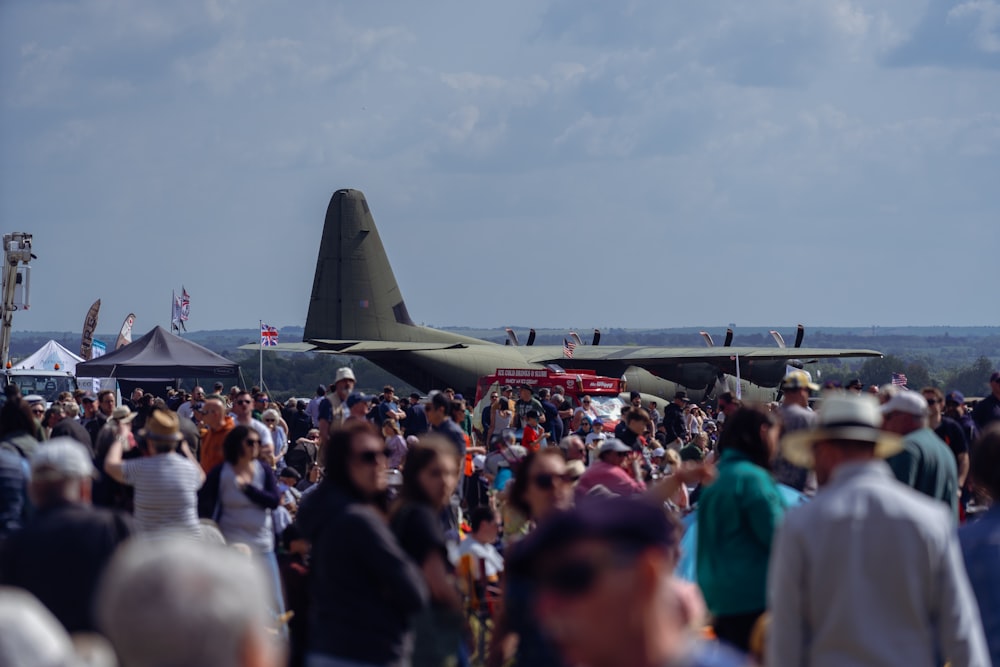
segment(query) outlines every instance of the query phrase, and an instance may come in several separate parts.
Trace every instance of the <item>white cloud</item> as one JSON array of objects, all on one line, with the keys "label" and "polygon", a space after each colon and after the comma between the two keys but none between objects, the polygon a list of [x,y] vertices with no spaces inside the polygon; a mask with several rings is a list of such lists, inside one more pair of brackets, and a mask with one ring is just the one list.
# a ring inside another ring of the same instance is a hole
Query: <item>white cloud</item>
[{"label": "white cloud", "polygon": [[976,23],[973,33],[975,45],[982,51],[992,54],[1000,53],[1000,3],[990,0],[974,0],[959,4],[948,11],[947,17],[949,21],[958,19],[973,18]]},{"label": "white cloud", "polygon": [[[510,294],[565,279],[565,258],[596,257],[610,266],[626,267],[636,282],[667,287],[664,274],[685,276],[698,293],[679,324],[704,325],[733,319],[776,324],[801,318],[833,323],[897,316],[823,271],[801,285],[786,285],[775,270],[790,253],[811,266],[882,265],[901,225],[918,230],[899,252],[953,266],[988,266],[1000,233],[993,223],[1000,172],[1000,86],[989,60],[997,29],[996,2],[965,2],[952,10],[901,0],[852,0],[668,5],[640,0],[623,5],[593,0],[516,0],[500,5],[331,4],[307,1],[288,8],[254,0],[140,4],[111,2],[0,3],[0,215],[38,232],[48,266],[35,274],[40,302],[93,302],[93,281],[66,281],[63,268],[112,250],[126,273],[197,287],[199,327],[232,326],[265,303],[278,324],[302,323],[321,223],[330,192],[344,186],[366,191],[415,318],[431,322],[497,324],[518,316],[482,299],[482,265],[503,265],[513,257],[540,258],[530,276],[503,273]],[[584,282],[606,325],[661,325],[663,317],[620,298],[620,281],[587,276]],[[268,267],[253,293],[237,294],[216,279],[232,267]],[[134,309],[143,294],[122,280],[103,283],[107,306]],[[25,327],[77,328],[80,316],[38,307]],[[972,323],[984,320],[974,304],[930,286],[925,298],[950,303]],[[443,304],[420,287],[430,274],[454,281],[454,298]],[[563,324],[578,313],[546,305],[537,324]],[[972,245],[935,231],[951,219],[978,242]],[[730,288],[784,284],[780,299]],[[933,321],[935,313],[899,313],[897,322]],[[87,233],[62,246],[68,219]],[[851,310],[831,310],[828,303],[852,303]],[[160,317],[152,305],[139,321]],[[505,229],[496,239],[481,230]]]}]

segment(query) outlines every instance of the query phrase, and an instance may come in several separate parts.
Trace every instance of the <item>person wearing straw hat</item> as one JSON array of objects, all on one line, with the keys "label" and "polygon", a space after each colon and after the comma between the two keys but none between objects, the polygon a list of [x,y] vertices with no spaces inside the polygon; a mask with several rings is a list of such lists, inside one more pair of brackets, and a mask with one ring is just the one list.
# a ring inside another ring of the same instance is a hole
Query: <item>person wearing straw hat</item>
[{"label": "person wearing straw hat", "polygon": [[188,448],[181,433],[177,414],[169,410],[155,410],[146,421],[145,429],[141,434],[141,446],[145,447],[147,456],[123,460],[123,448],[129,446],[129,441],[123,430],[112,444],[104,463],[104,469],[111,478],[135,488],[134,515],[137,531],[145,534],[169,532],[200,539],[202,535],[197,512],[197,492],[204,482],[205,474]]},{"label": "person wearing straw hat", "polygon": [[942,664],[988,666],[990,662],[980,618],[962,561],[951,516],[942,504],[899,483],[885,460],[903,449],[900,437],[880,430],[883,418],[874,397],[832,392],[824,397],[814,429],[794,432],[780,441],[784,456],[794,464],[814,469],[821,489],[813,501],[789,510],[775,536],[768,577],[768,606],[771,612],[770,635],[767,644],[767,664],[841,667],[845,665],[929,667]]}]

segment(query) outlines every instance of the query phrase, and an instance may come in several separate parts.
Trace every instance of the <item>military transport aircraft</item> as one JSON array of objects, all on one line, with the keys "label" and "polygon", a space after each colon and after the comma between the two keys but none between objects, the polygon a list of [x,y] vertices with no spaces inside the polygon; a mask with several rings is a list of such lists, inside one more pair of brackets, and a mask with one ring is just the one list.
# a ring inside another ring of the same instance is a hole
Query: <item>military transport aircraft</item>
[{"label": "military transport aircraft", "polygon": [[[631,389],[669,399],[677,389],[686,389],[695,401],[725,386],[732,388],[732,377],[738,373],[743,382],[771,388],[778,385],[788,366],[821,358],[880,357],[879,351],[785,347],[779,335],[773,334],[780,347],[733,347],[727,344],[717,347],[705,333],[707,347],[656,347],[589,344],[576,346],[569,359],[563,345],[516,345],[516,337],[504,345],[414,324],[409,314],[363,192],[344,188],[333,194],[327,211],[302,342],[266,348],[277,351],[315,351],[362,356],[420,390],[451,387],[472,397],[477,379],[501,368],[543,368],[557,366],[566,369],[589,369],[606,376],[625,376]],[[795,343],[801,344],[801,328]]]}]

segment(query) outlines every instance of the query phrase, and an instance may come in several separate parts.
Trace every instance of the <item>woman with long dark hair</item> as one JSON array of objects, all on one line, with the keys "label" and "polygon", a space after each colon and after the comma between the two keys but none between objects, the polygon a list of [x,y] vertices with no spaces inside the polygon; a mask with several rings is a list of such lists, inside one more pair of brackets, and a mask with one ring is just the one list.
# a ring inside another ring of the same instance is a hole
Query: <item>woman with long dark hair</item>
[{"label": "woman with long dark hair", "polygon": [[456,663],[463,630],[462,600],[454,578],[454,569],[449,560],[444,529],[441,516],[448,509],[459,478],[459,462],[454,445],[439,436],[426,435],[421,437],[420,444],[409,451],[403,473],[399,500],[391,513],[391,527],[403,549],[420,568],[430,593],[431,605],[413,620],[416,629],[413,658],[413,667],[438,667]]},{"label": "woman with long dark hair", "polygon": [[713,620],[715,635],[747,652],[751,632],[766,607],[766,581],[773,534],[785,511],[785,505],[771,473],[771,465],[776,453],[780,429],[773,414],[757,407],[742,407],[728,419],[719,442],[718,479],[701,491],[698,507],[697,528],[697,578]]},{"label": "woman with long dark hair", "polygon": [[23,398],[16,384],[12,383],[5,388],[6,399],[0,410],[0,441],[5,442],[8,448],[16,451],[26,459],[30,459],[43,436],[41,425],[32,412],[31,408]]},{"label": "woman with long dark hair", "polygon": [[257,556],[269,574],[272,585],[272,601],[276,618],[284,613],[284,602],[278,565],[274,551],[275,541],[271,511],[278,507],[281,497],[276,477],[272,470],[259,462],[260,438],[256,430],[239,424],[228,433],[223,443],[224,462],[210,471],[199,494],[199,514],[204,518],[214,519],[228,544],[244,544]]},{"label": "woman with long dark hair", "polygon": [[331,433],[325,451],[326,477],[304,498],[295,520],[303,535],[312,544],[310,617],[306,662],[307,667],[340,667],[344,665],[400,665],[409,664],[413,616],[428,603],[427,586],[419,569],[402,550],[388,526],[385,513],[388,495],[388,470],[385,444],[373,424],[355,419]]},{"label": "woman with long dark hair", "polygon": [[[534,611],[535,591],[530,582],[514,575],[508,575],[505,582],[504,606],[493,633],[487,665],[494,667],[507,663],[504,649],[510,637],[516,637],[516,665],[528,667],[557,666],[563,664],[554,645],[541,631]],[[528,454],[520,463],[513,481],[508,488],[507,502],[526,517],[532,526],[543,523],[558,510],[567,509],[573,505],[573,482],[559,448],[547,448]]]}]

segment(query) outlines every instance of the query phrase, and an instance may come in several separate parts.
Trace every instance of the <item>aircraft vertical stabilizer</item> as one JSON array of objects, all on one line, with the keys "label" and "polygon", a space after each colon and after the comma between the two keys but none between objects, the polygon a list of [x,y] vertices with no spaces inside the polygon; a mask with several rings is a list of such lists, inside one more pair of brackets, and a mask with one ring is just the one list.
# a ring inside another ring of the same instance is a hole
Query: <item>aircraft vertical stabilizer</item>
[{"label": "aircraft vertical stabilizer", "polygon": [[340,189],[333,194],[327,210],[304,332],[303,340],[384,341],[431,343],[448,343],[483,342],[446,332],[415,325],[411,320],[364,194],[358,190]]}]

